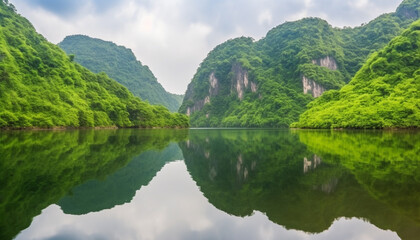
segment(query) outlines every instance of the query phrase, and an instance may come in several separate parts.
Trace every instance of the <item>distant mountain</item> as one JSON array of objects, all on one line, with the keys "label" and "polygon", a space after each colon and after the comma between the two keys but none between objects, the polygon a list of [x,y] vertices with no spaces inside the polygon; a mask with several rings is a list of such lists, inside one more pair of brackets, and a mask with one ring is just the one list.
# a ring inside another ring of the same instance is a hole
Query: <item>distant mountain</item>
[{"label": "distant mountain", "polygon": [[173,112],[177,112],[181,104],[179,99],[184,97],[166,92],[148,67],[136,59],[136,57],[131,50],[124,47],[116,45],[115,43],[102,40],[81,35],[73,35],[65,38],[62,42],[58,44],[61,48],[69,54],[75,54],[75,61],[79,63],[83,66],[96,73],[104,72],[117,81],[128,88],[133,94],[153,104],[159,104],[164,106]]},{"label": "distant mountain", "polygon": [[309,104],[307,111],[301,115],[299,122],[291,125],[297,127],[324,128],[374,128],[397,127],[420,127],[420,19],[412,24],[410,28],[394,39],[383,49],[371,55],[368,61],[355,76],[350,83],[343,87],[340,91],[334,90],[327,92],[319,98]]},{"label": "distant mountain", "polygon": [[0,45],[0,128],[45,127],[82,127],[105,126],[134,127],[188,127],[188,119],[180,114],[172,114],[165,108],[161,106],[152,106],[136,97],[123,86],[103,73],[96,75],[73,61],[73,57],[68,55],[57,46],[47,41],[44,37],[37,33],[29,21],[17,14],[13,6],[0,1],[0,24],[1,28]]},{"label": "distant mountain", "polygon": [[334,28],[325,21],[317,18],[307,18],[293,22],[287,22],[273,29],[267,33],[266,37],[258,41],[243,37],[229,40],[213,49],[201,64],[188,87],[184,100],[179,112],[189,115],[191,126],[261,127],[287,127],[293,122],[298,120],[299,115],[306,110],[306,105],[314,99],[322,95],[326,90],[339,89],[351,80],[355,73],[359,70],[370,54],[382,48],[391,40],[398,35],[419,17],[420,2],[416,0],[404,0],[395,13],[384,14],[367,24],[354,28]]}]

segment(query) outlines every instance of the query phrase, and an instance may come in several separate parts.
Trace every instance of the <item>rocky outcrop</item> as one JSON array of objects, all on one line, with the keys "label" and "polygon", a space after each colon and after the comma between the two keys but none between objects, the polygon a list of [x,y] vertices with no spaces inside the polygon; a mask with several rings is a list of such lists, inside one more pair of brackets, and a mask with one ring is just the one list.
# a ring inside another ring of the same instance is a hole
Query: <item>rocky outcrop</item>
[{"label": "rocky outcrop", "polygon": [[197,111],[200,111],[207,102],[209,102],[209,98],[207,96],[205,99],[201,100],[195,102],[193,106],[189,107],[187,107],[186,114],[188,116],[189,116],[193,113]]},{"label": "rocky outcrop", "polygon": [[[187,107],[186,114],[188,116],[197,111],[199,111],[203,108],[205,104],[210,103],[210,97],[213,96],[217,95],[219,92],[219,82],[217,78],[216,79],[215,74],[216,73],[212,72],[209,77],[209,84],[210,82],[209,90],[209,95],[207,96],[202,100],[196,101],[192,107]],[[192,94],[188,91],[189,89],[187,90],[186,98],[188,97],[188,99],[191,98]],[[206,115],[207,118],[210,116]]]},{"label": "rocky outcrop", "polygon": [[322,95],[323,91],[324,93],[326,89],[322,86],[314,81],[304,76],[302,77],[303,89],[304,94],[310,94],[315,98],[316,98]]},{"label": "rocky outcrop", "polygon": [[237,93],[239,99],[242,100],[245,92],[247,91],[245,90],[251,90],[251,92],[257,92],[258,88],[257,84],[253,81],[249,81],[248,72],[247,70],[243,69],[241,65],[237,63],[232,66],[232,70],[230,71],[234,74],[233,75],[231,90],[232,93],[235,92]]},{"label": "rocky outcrop", "polygon": [[337,64],[334,58],[329,56],[326,56],[326,57],[315,60],[312,60],[312,63],[318,65],[322,67],[325,67],[331,70],[337,70]]},{"label": "rocky outcrop", "polygon": [[209,92],[210,96],[214,96],[218,94],[219,92],[219,82],[217,78],[216,79],[215,74],[216,73],[212,72],[209,77],[209,81],[210,85]]},{"label": "rocky outcrop", "polygon": [[[315,98],[316,98],[322,95],[326,90],[322,85],[318,84],[315,80],[307,78],[308,77],[304,76],[302,78],[303,90],[304,94],[310,94]],[[327,56],[316,60],[312,60],[312,63],[318,65],[322,67],[325,67],[333,71],[337,70],[338,69],[336,60],[333,57]]]}]

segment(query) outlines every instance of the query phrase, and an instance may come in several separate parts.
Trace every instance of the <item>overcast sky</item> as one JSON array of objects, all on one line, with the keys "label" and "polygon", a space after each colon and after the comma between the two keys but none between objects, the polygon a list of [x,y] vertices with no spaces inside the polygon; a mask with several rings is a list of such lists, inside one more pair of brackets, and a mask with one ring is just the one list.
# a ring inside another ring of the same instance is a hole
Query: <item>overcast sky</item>
[{"label": "overcast sky", "polygon": [[249,36],[257,40],[261,38],[272,28],[282,23],[311,16],[324,18],[335,27],[356,26],[369,21],[381,14],[394,11],[402,0],[224,0],[70,0],[8,0],[15,5],[19,13],[31,21],[35,28],[51,42],[58,43],[67,35],[82,34],[101,39],[114,42],[132,49],[138,60],[149,67],[166,90],[173,93],[184,93],[197,68],[209,51],[219,44],[231,38],[242,36]]}]

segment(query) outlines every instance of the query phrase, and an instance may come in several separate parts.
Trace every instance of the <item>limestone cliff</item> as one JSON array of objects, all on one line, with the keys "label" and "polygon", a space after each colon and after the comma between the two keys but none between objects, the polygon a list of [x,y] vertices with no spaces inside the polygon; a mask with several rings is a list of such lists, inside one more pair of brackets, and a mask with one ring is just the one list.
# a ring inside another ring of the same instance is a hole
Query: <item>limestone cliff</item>
[{"label": "limestone cliff", "polygon": [[[315,98],[316,98],[322,95],[326,90],[326,88],[320,84],[315,81],[317,80],[311,79],[309,78],[304,75],[302,76],[302,80],[303,90],[304,94],[310,94]],[[336,71],[338,68],[336,60],[332,57],[330,56],[326,56],[326,57],[314,60],[312,60],[312,64],[314,64],[323,67],[330,69],[328,70]]]},{"label": "limestone cliff", "polygon": [[233,64],[231,72],[233,73],[232,81],[231,90],[232,93],[236,93],[239,99],[243,101],[244,93],[248,90],[249,90],[254,93],[257,91],[257,84],[254,82],[249,80],[248,73],[248,71],[242,67],[240,63],[237,63]]},{"label": "limestone cliff", "polygon": [[315,60],[312,60],[312,63],[318,65],[322,67],[325,67],[331,70],[337,70],[337,64],[336,60],[332,57],[330,56],[326,56],[326,57]]},{"label": "limestone cliff", "polygon": [[323,92],[325,92],[325,88],[319,84],[315,82],[315,81],[305,77],[304,75],[302,78],[303,86],[303,90],[304,94],[310,94],[315,98],[316,98],[322,95]]},{"label": "limestone cliff", "polygon": [[[236,95],[239,100],[242,101],[246,92],[256,93],[258,89],[258,85],[254,81],[250,81],[248,71],[239,63],[233,63],[231,69],[231,73],[232,77],[230,80],[230,94]],[[203,99],[193,100],[194,90],[189,86],[184,100],[190,100],[191,104],[186,107],[186,114],[189,116],[195,112],[203,109],[206,104],[211,102],[211,98],[219,95],[221,86],[220,85],[220,81],[218,80],[214,71],[212,71],[208,77],[208,93]],[[207,112],[206,116],[208,119],[209,115]]]}]

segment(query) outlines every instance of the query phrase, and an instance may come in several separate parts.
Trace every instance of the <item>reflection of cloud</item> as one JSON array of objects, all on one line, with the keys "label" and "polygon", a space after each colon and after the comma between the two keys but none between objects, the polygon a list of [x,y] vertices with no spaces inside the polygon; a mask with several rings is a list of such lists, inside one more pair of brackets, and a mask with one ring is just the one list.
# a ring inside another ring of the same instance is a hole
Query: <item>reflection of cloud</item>
[{"label": "reflection of cloud", "polygon": [[398,239],[397,235],[389,231],[383,231],[368,223],[357,219],[340,219],[335,221],[328,231],[314,235],[295,230],[287,230],[283,227],[273,223],[262,213],[256,212],[251,216],[243,218],[232,216],[220,211],[211,205],[203,195],[190,176],[183,161],[168,163],[147,186],[140,189],[131,203],[116,207],[112,209],[80,216],[64,215],[57,205],[52,205],[44,210],[41,215],[35,218],[31,226],[20,234],[16,239],[125,239],[241,239],[303,239]]},{"label": "reflection of cloud", "polygon": [[262,1],[250,0],[245,1],[233,0],[226,1],[216,0],[205,0],[201,1],[187,0],[118,0],[10,0],[24,16],[33,22],[34,26],[51,41],[57,43],[62,40],[65,36],[73,34],[83,34],[117,43],[132,49],[136,55],[142,62],[150,67],[164,87],[169,91],[183,93],[199,64],[205,57],[210,50],[227,39],[244,35],[258,39],[264,36],[268,30],[286,21],[295,20],[309,16],[323,17],[335,26],[352,26],[367,22],[382,13],[393,11],[402,0],[348,0],[344,1],[330,0],[266,0]]}]

